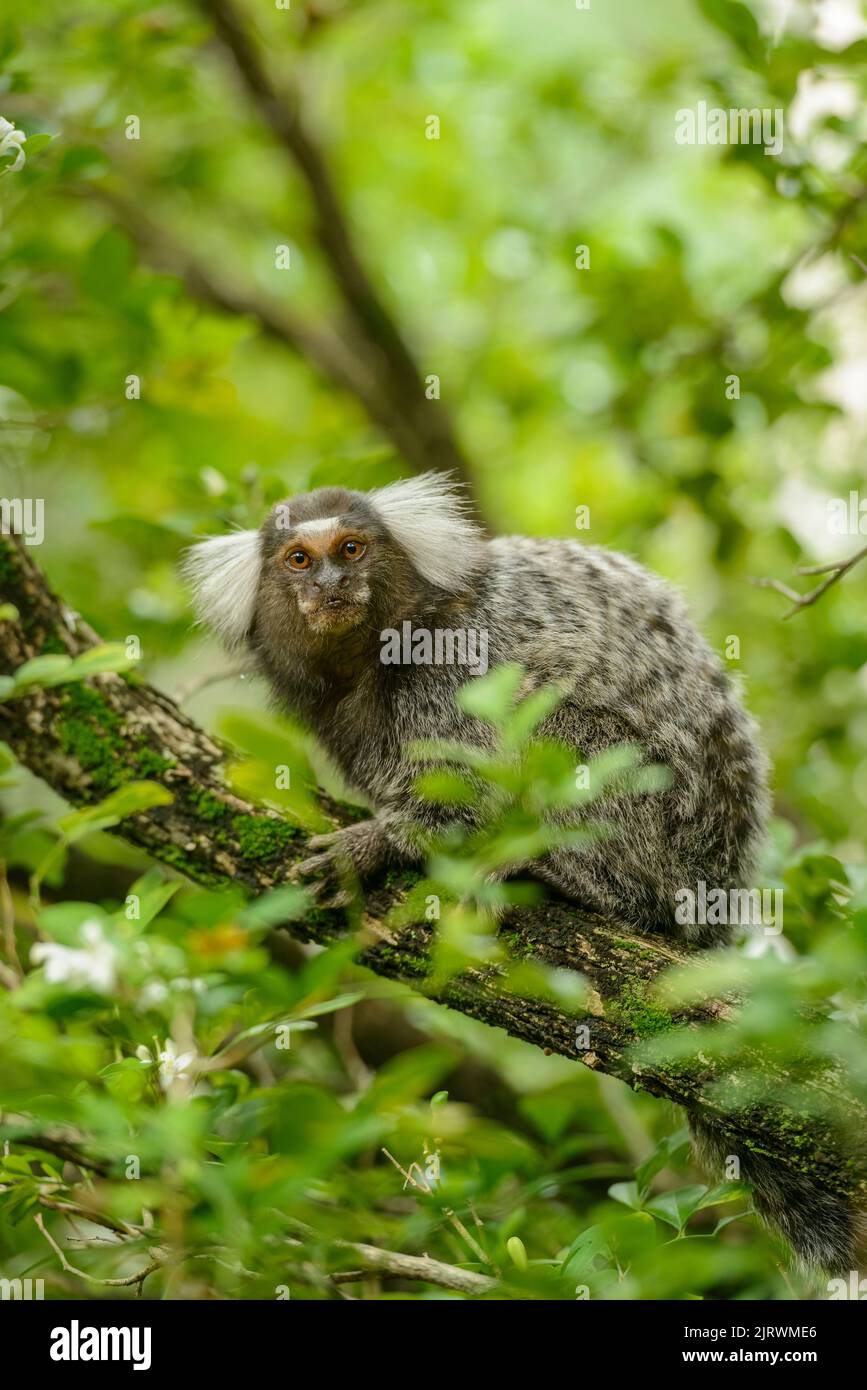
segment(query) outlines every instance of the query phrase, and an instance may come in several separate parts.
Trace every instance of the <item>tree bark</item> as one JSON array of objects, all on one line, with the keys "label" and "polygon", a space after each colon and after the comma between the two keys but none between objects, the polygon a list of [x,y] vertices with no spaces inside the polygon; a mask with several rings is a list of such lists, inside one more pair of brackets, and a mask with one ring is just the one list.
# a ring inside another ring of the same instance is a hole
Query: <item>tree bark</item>
[{"label": "tree bark", "polygon": [[[651,1033],[724,1019],[728,1008],[717,1003],[672,1015],[653,994],[662,973],[695,953],[661,935],[630,936],[627,928],[554,900],[516,912],[500,930],[514,958],[579,973],[587,984],[586,1004],[574,1014],[552,1003],[510,991],[498,967],[471,969],[439,986],[430,972],[431,924],[415,921],[397,928],[385,920],[406,898],[417,876],[408,872],[376,881],[365,891],[359,962],[376,973],[404,983],[428,997],[520,1039],[698,1111],[730,1134],[733,1153],[747,1148],[817,1180],[833,1192],[867,1194],[865,1172],[844,1161],[830,1124],[814,1117],[808,1123],[781,1105],[757,1105],[729,1114],[708,1088],[725,1073],[717,1063],[641,1064],[634,1059],[633,1046]],[[230,790],[225,777],[226,748],[192,722],[169,697],[136,679],[107,674],[74,684],[40,690],[0,705],[0,735],[21,762],[73,805],[93,804],[126,782],[147,778],[171,790],[173,802],[127,818],[115,832],[166,865],[205,886],[239,883],[255,895],[280,884],[306,854],[303,832],[275,811],[249,802]],[[0,669],[9,674],[26,660],[50,650],[77,654],[95,643],[95,634],[52,593],[25,546],[14,537],[0,537],[0,601],[15,604],[19,618],[0,623]],[[818,1111],[844,1108],[853,1127],[866,1131],[864,1107],[843,1092],[839,1080],[830,1072],[810,1081]],[[318,908],[290,926],[293,936],[326,946],[346,933],[344,912]],[[337,824],[353,819],[358,812],[323,798],[323,807]],[[757,1058],[771,1086],[780,1081],[779,1069]],[[277,959],[282,933],[274,932],[273,943]]]}]

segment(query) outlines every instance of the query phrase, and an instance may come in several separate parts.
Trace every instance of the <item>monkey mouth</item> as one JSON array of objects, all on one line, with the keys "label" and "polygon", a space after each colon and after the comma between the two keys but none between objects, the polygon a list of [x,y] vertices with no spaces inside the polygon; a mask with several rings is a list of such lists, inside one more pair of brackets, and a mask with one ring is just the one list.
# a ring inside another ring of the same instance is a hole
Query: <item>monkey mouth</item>
[{"label": "monkey mouth", "polygon": [[354,626],[359,621],[364,607],[353,598],[340,595],[331,595],[319,601],[316,605],[309,608],[306,615],[309,626],[317,631],[323,632],[339,630]]}]

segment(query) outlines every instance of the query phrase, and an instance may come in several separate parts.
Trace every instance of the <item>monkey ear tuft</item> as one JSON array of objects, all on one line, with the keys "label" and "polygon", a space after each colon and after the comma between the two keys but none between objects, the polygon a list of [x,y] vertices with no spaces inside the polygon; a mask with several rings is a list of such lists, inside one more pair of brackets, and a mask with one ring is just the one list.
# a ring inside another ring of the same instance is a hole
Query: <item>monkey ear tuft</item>
[{"label": "monkey ear tuft", "polygon": [[194,590],[194,603],[198,621],[212,629],[227,647],[236,647],[246,638],[252,624],[261,567],[260,533],[256,530],[238,530],[224,536],[212,537],[194,545],[185,553],[182,569]]},{"label": "monkey ear tuft", "polygon": [[406,551],[415,567],[427,581],[454,593],[463,588],[468,574],[480,568],[483,562],[485,541],[482,532],[466,515],[469,504],[453,477],[445,473],[428,472],[412,478],[398,481],[368,494],[368,500],[394,538]]}]

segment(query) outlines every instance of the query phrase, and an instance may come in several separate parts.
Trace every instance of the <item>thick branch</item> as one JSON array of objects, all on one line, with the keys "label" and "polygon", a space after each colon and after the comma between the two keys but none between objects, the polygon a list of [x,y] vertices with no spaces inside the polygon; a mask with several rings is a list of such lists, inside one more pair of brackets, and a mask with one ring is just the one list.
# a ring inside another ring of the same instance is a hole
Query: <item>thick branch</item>
[{"label": "thick branch", "polygon": [[279,91],[251,33],[252,21],[237,10],[231,0],[198,0],[202,9],[210,17],[217,35],[261,117],[304,180],[315,212],[314,234],[357,331],[372,356],[376,375],[389,399],[392,411],[401,419],[412,440],[412,453],[402,450],[414,467],[453,470],[466,482],[470,479],[468,465],[441,403],[427,399],[421,373],[407,343],[366,268],[325,157],[307,121],[299,88],[282,73]]},{"label": "thick branch", "polygon": [[[394,882],[374,884],[365,895],[360,963],[377,973],[402,982],[440,1002],[524,1040],[697,1110],[726,1129],[736,1153],[739,1145],[814,1177],[833,1191],[867,1191],[865,1175],[841,1164],[833,1133],[815,1116],[807,1125],[781,1107],[754,1106],[729,1116],[707,1086],[723,1074],[718,1064],[638,1065],[629,1051],[642,1036],[678,1024],[687,1027],[719,1017],[719,1009],[669,1015],[653,996],[653,984],[667,968],[690,959],[690,950],[661,936],[630,937],[622,927],[555,901],[519,912],[505,930],[507,942],[516,957],[583,974],[589,986],[588,1005],[576,1015],[551,1003],[507,991],[496,968],[473,969],[439,987],[430,980],[431,926],[418,922],[398,929],[385,923],[390,910],[405,900],[412,877]],[[225,750],[184,715],[168,697],[146,685],[114,675],[101,675],[84,683],[41,690],[0,706],[0,734],[23,763],[74,805],[92,803],[127,781],[146,777],[165,785],[173,793],[173,803],[127,818],[117,832],[198,883],[239,882],[255,894],[279,884],[305,853],[302,832],[274,811],[249,803],[229,789],[224,778]],[[0,601],[14,603],[20,617],[0,624],[0,668],[7,673],[44,650],[77,653],[93,643],[95,635],[52,594],[23,544],[0,536]],[[318,909],[291,927],[294,935],[326,945],[345,934],[346,920],[341,912]],[[817,1113],[841,1101],[840,1089],[831,1076],[821,1076],[811,1081]],[[853,1125],[867,1129],[862,1106],[845,1099]],[[576,1045],[578,1026],[587,1028],[590,1046]],[[337,821],[353,813],[325,803]],[[781,1078],[768,1066],[769,1088]],[[283,937],[274,933],[275,955]]]},{"label": "thick branch", "polygon": [[[236,280],[225,267],[219,270],[198,258],[163,225],[158,225],[144,210],[140,199],[129,199],[107,185],[88,185],[87,195],[103,203],[149,264],[181,279],[189,296],[226,314],[252,319],[266,337],[300,355],[323,377],[358,400],[374,424],[381,428],[400,455],[420,471],[435,465],[410,418],[392,401],[376,374],[376,362],[361,344],[345,331],[339,334],[327,325],[314,323]],[[447,458],[442,466],[455,466]]]}]

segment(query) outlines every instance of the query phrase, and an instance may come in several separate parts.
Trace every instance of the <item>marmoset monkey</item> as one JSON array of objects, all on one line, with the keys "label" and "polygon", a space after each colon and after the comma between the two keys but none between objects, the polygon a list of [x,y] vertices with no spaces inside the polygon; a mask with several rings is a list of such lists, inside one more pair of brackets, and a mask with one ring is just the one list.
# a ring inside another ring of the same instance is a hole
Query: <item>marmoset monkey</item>
[{"label": "marmoset monkey", "polygon": [[[261,528],[205,540],[190,550],[186,568],[194,584],[198,616],[230,647],[247,647],[281,703],[305,722],[331,753],[348,782],[363,792],[377,810],[370,819],[310,842],[316,854],[301,871],[326,875],[349,860],[363,879],[387,861],[418,858],[418,826],[435,831],[445,810],[413,795],[419,768],[405,752],[416,741],[445,739],[489,747],[492,728],[458,709],[454,695],[474,669],[455,660],[431,660],[432,634],[481,633],[489,665],[518,661],[527,673],[528,689],[557,684],[563,698],[538,731],[569,746],[583,764],[613,745],[631,743],[671,775],[668,786],[649,793],[602,797],[588,813],[606,822],[608,835],[580,849],[553,849],[532,871],[583,907],[641,930],[664,931],[709,945],[728,938],[727,924],[680,921],[675,906],[678,889],[734,889],[750,883],[768,814],[767,769],[753,727],[718,660],[692,624],[679,595],[628,557],[571,541],[516,537],[486,539],[469,518],[459,490],[440,474],[428,474],[365,493],[330,487],[288,499],[274,508]],[[751,1153],[742,1162],[760,1210],[778,1225],[804,1261],[834,1269],[851,1268],[853,1221],[846,1203],[807,1180]],[[692,1127],[704,1157],[720,1176],[733,1142],[696,1115]],[[410,649],[428,660],[397,661],[385,656],[387,634],[407,631],[429,634]]]}]

